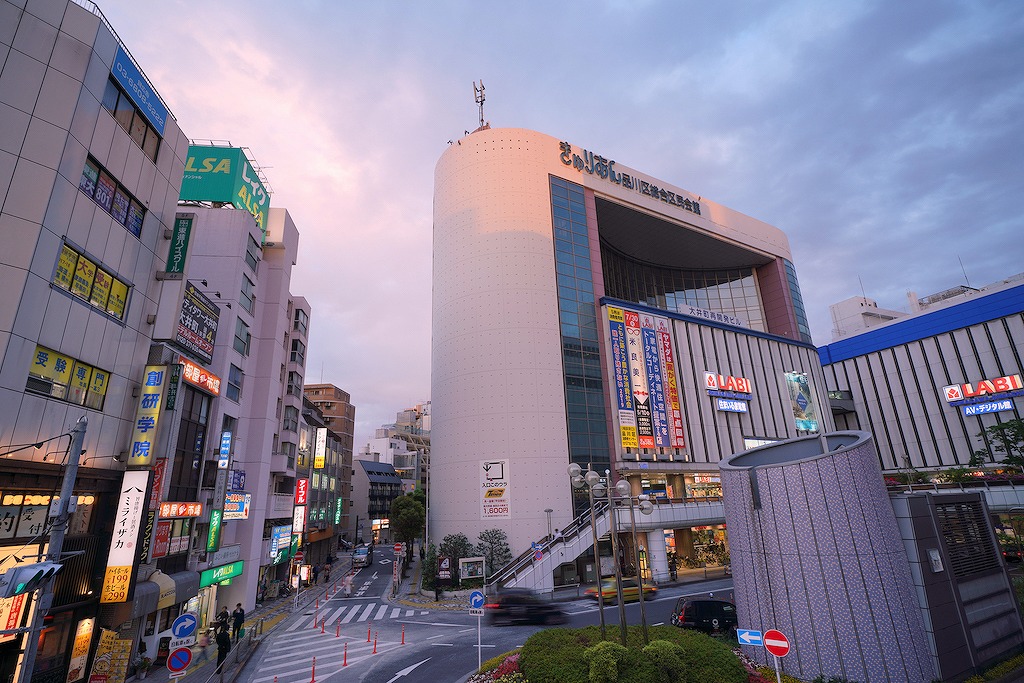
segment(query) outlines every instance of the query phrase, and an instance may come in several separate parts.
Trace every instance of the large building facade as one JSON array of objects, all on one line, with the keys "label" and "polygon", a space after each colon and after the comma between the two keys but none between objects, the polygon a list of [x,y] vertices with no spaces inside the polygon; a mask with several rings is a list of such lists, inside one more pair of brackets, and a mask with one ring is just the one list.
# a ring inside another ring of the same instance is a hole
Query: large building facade
[{"label": "large building facade", "polygon": [[[1024,347],[1024,279],[1018,276],[981,288],[958,287],[923,298],[911,297],[911,313],[892,312],[894,318],[880,325],[864,326],[819,349],[836,423],[841,429],[862,429],[874,434],[883,471],[894,472],[967,466],[975,450],[984,452],[988,461],[999,461],[1003,456],[980,434],[990,426],[1022,417],[1021,398],[1024,394],[1022,351]],[[874,302],[868,299],[864,308],[871,309]]]},{"label": "large building facade", "polygon": [[[788,242],[778,229],[567,142],[530,130],[481,128],[449,147],[435,169],[432,385],[431,541],[457,531],[474,540],[483,528],[505,529],[516,553],[548,534],[548,511],[554,528],[561,528],[585,508],[587,496],[573,495],[565,468],[572,462],[629,481],[633,492],[680,504],[719,497],[718,461],[751,445],[831,428],[831,415],[816,411],[826,403],[820,366],[809,335]],[[657,579],[664,572],[667,551],[692,552],[696,533],[683,522],[640,535]]]}]

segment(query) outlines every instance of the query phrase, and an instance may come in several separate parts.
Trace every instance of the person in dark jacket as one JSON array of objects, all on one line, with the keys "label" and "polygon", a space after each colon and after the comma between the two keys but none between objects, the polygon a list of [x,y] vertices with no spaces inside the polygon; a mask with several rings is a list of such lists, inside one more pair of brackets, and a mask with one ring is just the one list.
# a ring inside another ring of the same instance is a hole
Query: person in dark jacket
[{"label": "person in dark jacket", "polygon": [[216,640],[218,651],[217,665],[216,672],[219,674],[223,672],[223,665],[231,649],[231,640],[226,627],[224,628],[219,628],[216,636]]},{"label": "person in dark jacket", "polygon": [[244,623],[245,613],[241,603],[237,603],[235,610],[232,613],[232,635],[235,642],[237,642],[239,637],[239,633]]}]

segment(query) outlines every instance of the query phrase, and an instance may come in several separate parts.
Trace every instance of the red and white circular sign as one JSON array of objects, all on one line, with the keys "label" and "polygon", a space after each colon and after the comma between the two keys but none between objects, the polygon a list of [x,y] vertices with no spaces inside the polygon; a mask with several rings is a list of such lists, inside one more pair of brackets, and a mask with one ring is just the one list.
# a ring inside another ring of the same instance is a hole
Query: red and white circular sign
[{"label": "red and white circular sign", "polygon": [[393,549],[395,554],[400,554],[402,550],[402,544],[400,543],[395,543]]},{"label": "red and white circular sign", "polygon": [[768,652],[777,657],[784,657],[790,650],[790,643],[788,639],[782,632],[773,629],[766,631],[763,635],[763,640],[764,646]]}]

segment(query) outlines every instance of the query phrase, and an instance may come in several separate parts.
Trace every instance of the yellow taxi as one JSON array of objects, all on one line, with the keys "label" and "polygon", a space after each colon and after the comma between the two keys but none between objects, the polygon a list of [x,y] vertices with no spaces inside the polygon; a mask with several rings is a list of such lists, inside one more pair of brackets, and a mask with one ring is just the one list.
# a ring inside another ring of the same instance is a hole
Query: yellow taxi
[{"label": "yellow taxi", "polygon": [[[622,593],[624,602],[639,601],[639,584],[635,577],[622,577]],[[602,579],[600,592],[604,602],[617,602],[616,582],[614,577]],[[654,584],[643,582],[643,594],[645,600],[653,599],[658,589]],[[592,586],[585,590],[584,595],[597,601],[598,597],[598,589]]]}]

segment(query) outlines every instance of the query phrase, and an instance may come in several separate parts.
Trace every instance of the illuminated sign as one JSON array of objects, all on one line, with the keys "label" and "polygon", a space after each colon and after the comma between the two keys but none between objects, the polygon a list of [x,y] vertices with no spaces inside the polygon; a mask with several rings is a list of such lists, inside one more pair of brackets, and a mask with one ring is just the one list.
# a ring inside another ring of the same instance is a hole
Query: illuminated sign
[{"label": "illuminated sign", "polygon": [[95,618],[88,618],[80,621],[76,629],[75,637],[72,646],[71,657],[68,667],[68,672],[65,683],[74,683],[85,677],[85,668],[91,644]]},{"label": "illuminated sign", "polygon": [[716,407],[718,411],[740,413],[748,413],[748,405],[747,401],[722,398],[716,398]]},{"label": "illuminated sign", "polygon": [[816,406],[806,373],[796,372],[786,372],[785,379],[790,399],[794,417],[794,423],[797,430],[810,431],[818,431],[818,424],[816,410]]},{"label": "illuminated sign", "polygon": [[721,396],[729,398],[736,398],[736,396],[726,396],[724,392],[729,392],[743,394],[752,394],[752,386],[750,380],[746,378],[721,375],[711,372],[704,372],[705,388],[710,396]]},{"label": "illuminated sign", "polygon": [[289,545],[292,532],[292,525],[286,525],[273,527],[270,540],[269,553],[271,559],[276,560],[278,556],[287,554],[287,550]]},{"label": "illuminated sign", "polygon": [[184,273],[185,262],[193,220],[190,214],[176,214],[171,245],[166,264],[166,273]]},{"label": "illuminated sign", "polygon": [[220,548],[220,544],[222,527],[222,514],[221,510],[215,509],[211,511],[208,536],[206,548],[208,553],[216,552]]},{"label": "illuminated sign", "polygon": [[160,405],[167,378],[167,367],[160,365],[148,365],[145,369],[145,374],[133,427],[133,438],[128,460],[128,466],[150,466],[153,460],[155,447],[155,440],[160,412]]},{"label": "illuminated sign", "polygon": [[248,493],[232,492],[225,495],[223,518],[227,520],[248,519],[251,505],[252,494]]},{"label": "illuminated sign", "polygon": [[1015,409],[1012,399],[1006,399],[998,401],[982,403],[977,403],[965,404],[960,406],[962,411],[965,416],[972,416],[986,413],[1008,411]]},{"label": "illuminated sign", "polygon": [[183,367],[182,378],[187,382],[216,396],[219,396],[221,382],[220,378],[202,367],[190,361],[185,356],[180,356],[179,361]]},{"label": "illuminated sign", "polygon": [[297,506],[293,508],[293,517],[292,530],[293,534],[300,534],[304,531],[305,525],[305,516],[306,506]]},{"label": "illuminated sign", "polygon": [[294,502],[294,504],[298,506],[307,504],[308,500],[309,486],[309,480],[304,478],[296,480]]},{"label": "illuminated sign", "polygon": [[206,587],[243,574],[244,563],[243,559],[230,564],[205,570],[200,575],[200,588]]},{"label": "illuminated sign", "polygon": [[183,295],[174,342],[196,356],[205,363],[211,363],[219,321],[220,308],[192,283],[188,280]]},{"label": "illuminated sign", "polygon": [[317,428],[316,432],[313,469],[322,469],[325,465],[326,461],[327,439],[327,428]]},{"label": "illuminated sign", "polygon": [[143,513],[145,506],[150,473],[148,470],[136,471],[129,470],[124,473],[111,542],[109,549],[100,601],[102,603],[114,603],[125,602],[130,599],[131,585],[134,576],[137,546]]},{"label": "illuminated sign", "polygon": [[199,502],[160,502],[159,515],[162,518],[195,518],[202,516],[203,504]]},{"label": "illuminated sign", "polygon": [[265,238],[267,213],[269,208],[269,195],[241,148],[193,145],[189,147],[179,199],[228,203],[253,215]]},{"label": "illuminated sign", "polygon": [[229,464],[231,445],[232,435],[230,431],[222,432],[218,463],[218,469],[227,469]]},{"label": "illuminated sign", "polygon": [[944,387],[943,394],[946,401],[953,405],[959,405],[960,401],[969,402],[983,400],[987,396],[1011,393],[1015,395],[1022,395],[1021,391],[1024,387],[1022,383],[1021,376],[1019,374],[978,381],[976,385],[966,384],[951,385]]},{"label": "illuminated sign", "polygon": [[615,170],[616,162],[582,149],[579,154],[574,153],[569,142],[560,142],[560,159],[562,163],[575,169],[579,172],[597,176],[603,180],[619,185],[624,188],[683,209],[700,216],[701,211],[699,202],[645,180]]}]

